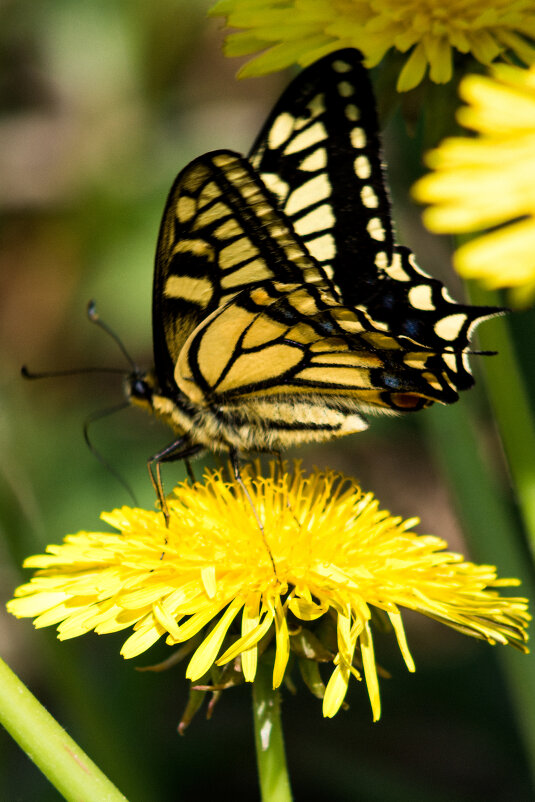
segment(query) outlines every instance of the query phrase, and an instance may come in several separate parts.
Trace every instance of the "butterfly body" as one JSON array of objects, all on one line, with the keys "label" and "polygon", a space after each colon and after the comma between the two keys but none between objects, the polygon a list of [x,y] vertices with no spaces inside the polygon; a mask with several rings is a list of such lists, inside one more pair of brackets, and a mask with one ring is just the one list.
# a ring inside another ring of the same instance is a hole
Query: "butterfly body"
[{"label": "butterfly body", "polygon": [[419,269],[410,250],[395,244],[381,161],[376,115],[370,82],[357,51],[342,50],[305,69],[283,94],[257,139],[249,158],[222,149],[197,158],[178,175],[168,198],[158,240],[153,295],[154,371],[126,388],[132,402],[148,409],[171,427],[177,438],[155,461],[180,458],[204,449],[229,452],[279,451],[300,443],[325,440],[366,429],[366,412],[392,413],[418,410],[435,402],[452,403],[473,382],[467,360],[472,327],[495,310],[454,303],[441,283]]}]

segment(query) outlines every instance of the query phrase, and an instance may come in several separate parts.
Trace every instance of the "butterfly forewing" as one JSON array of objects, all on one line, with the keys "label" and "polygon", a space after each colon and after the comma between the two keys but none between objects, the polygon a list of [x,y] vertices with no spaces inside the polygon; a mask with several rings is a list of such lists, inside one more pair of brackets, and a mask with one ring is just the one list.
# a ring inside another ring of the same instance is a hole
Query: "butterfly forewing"
[{"label": "butterfly forewing", "polygon": [[250,160],[291,222],[296,232],[332,278],[346,302],[352,304],[365,300],[368,288],[374,289],[381,269],[391,261],[394,244],[389,201],[383,174],[377,117],[371,84],[358,51],[347,49],[332,54],[303,71],[284,92],[264,126],[251,151]]},{"label": "butterfly forewing", "polygon": [[312,283],[326,280],[324,273],[297,238],[288,222],[273,205],[271,197],[247,160],[231,151],[217,151],[198,158],[179,174],[170,192],[161,226],[157,249],[153,293],[153,324],[156,371],[161,387],[172,392],[174,388],[173,374],[183,345],[192,331],[216,309],[222,306],[243,289],[269,279]]}]

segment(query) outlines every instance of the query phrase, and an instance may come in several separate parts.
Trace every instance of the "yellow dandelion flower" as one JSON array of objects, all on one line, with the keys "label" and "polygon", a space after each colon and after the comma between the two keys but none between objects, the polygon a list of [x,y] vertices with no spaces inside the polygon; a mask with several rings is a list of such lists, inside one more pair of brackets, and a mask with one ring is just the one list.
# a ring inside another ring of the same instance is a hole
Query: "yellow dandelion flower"
[{"label": "yellow dandelion flower", "polygon": [[48,547],[47,554],[28,558],[26,566],[40,569],[30,582],[18,588],[7,609],[17,617],[34,617],[37,628],[57,623],[61,640],[93,631],[102,634],[133,627],[134,631],[121,648],[124,658],[138,656],[164,635],[167,645],[181,644],[196,636],[200,641],[186,669],[186,676],[195,683],[214,665],[221,666],[240,657],[244,680],[254,682],[260,646],[270,640],[274,648],[273,687],[281,685],[292,651],[303,654],[303,629],[321,636],[322,624],[334,622],[333,649],[323,648],[322,661],[328,653],[332,668],[324,693],[323,714],[332,717],[343,703],[350,678],[365,679],[375,721],[380,715],[380,699],[371,625],[377,614],[389,620],[408,669],[415,671],[405,636],[399,608],[409,608],[490,643],[511,644],[526,652],[527,600],[502,597],[494,588],[518,584],[518,580],[498,580],[494,567],[466,562],[460,555],[445,551],[446,543],[437,537],[416,535],[412,530],[418,519],[404,520],[380,509],[377,500],[346,478],[331,471],[305,474],[297,465],[290,476],[272,466],[269,478],[244,478],[265,531],[261,533],[251,508],[236,485],[225,481],[219,472],[209,472],[202,483],[178,485],[169,501],[170,522],[166,529],[161,513],[124,507],[101,517],[119,533],[83,532],[67,537],[62,545]]},{"label": "yellow dandelion flower", "polygon": [[489,64],[508,50],[527,65],[535,61],[535,9],[531,0],[472,0],[451,0],[447,3],[437,0],[220,0],[211,10],[211,15],[225,15],[228,26],[241,29],[227,36],[225,51],[228,56],[241,56],[264,51],[240,70],[242,76],[258,75],[281,69],[293,63],[305,66],[334,50],[345,47],[354,47],[364,51],[367,67],[375,66],[391,48],[409,55],[398,79],[398,91],[407,91],[420,83],[429,67],[429,78],[436,83],[445,83],[451,79],[454,53],[470,54],[484,64]]},{"label": "yellow dandelion flower", "polygon": [[426,162],[434,171],[415,184],[413,193],[417,200],[431,205],[424,213],[424,222],[431,230],[441,233],[469,232],[499,226],[492,231],[460,247],[455,254],[454,263],[459,273],[466,278],[481,279],[489,288],[512,287],[517,303],[525,303],[535,295],[535,68],[526,69],[498,64],[492,71],[492,77],[470,75],[461,82],[460,95],[469,105],[462,108],[457,115],[460,123],[478,132],[478,137],[455,137],[447,139],[435,150],[427,154]]}]

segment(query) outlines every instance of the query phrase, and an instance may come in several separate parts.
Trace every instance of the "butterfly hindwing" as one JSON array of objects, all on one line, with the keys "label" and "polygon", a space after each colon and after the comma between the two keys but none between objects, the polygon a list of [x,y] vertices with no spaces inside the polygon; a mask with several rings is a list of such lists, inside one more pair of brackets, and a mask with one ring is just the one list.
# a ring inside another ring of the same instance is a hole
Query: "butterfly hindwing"
[{"label": "butterfly hindwing", "polygon": [[[297,398],[302,405],[318,406],[329,403],[354,414],[380,408],[402,411],[418,409],[434,401],[453,402],[457,396],[454,387],[445,374],[433,351],[385,333],[362,311],[345,308],[335,299],[328,285],[285,284],[268,280],[240,293],[224,307],[215,311],[188,339],[177,365],[176,380],[182,392],[198,405],[212,404],[220,409],[238,405],[250,412],[266,406],[268,396],[271,404],[284,403],[285,410]],[[290,423],[277,417],[275,411],[269,420],[278,425]]]},{"label": "butterfly hindwing", "polygon": [[366,310],[368,314],[408,343],[413,342],[423,346],[435,355],[427,364],[433,366],[434,371],[445,375],[456,390],[468,389],[473,383],[468,357],[471,335],[478,324],[485,319],[493,316],[502,311],[493,307],[479,307],[455,302],[441,281],[430,276],[418,266],[413,253],[406,247],[396,245],[392,262],[385,270],[387,278],[379,283],[378,292],[367,301]]}]

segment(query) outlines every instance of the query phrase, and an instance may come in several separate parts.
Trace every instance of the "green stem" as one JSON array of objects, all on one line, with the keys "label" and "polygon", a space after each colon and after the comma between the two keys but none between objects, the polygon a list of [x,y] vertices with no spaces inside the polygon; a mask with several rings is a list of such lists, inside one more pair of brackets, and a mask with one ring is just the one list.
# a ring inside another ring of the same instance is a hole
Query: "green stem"
[{"label": "green stem", "polygon": [[53,718],[2,660],[0,660],[0,722],[66,800],[90,802],[125,802],[126,799]]},{"label": "green stem", "polygon": [[[532,554],[535,558],[535,426],[531,406],[512,342],[508,322],[504,316],[482,325],[478,333],[478,338],[483,350],[498,351],[498,356],[484,360],[483,369],[485,373],[490,399],[505,451],[520,510],[523,517]],[[499,299],[496,293],[491,293],[475,285],[470,287],[470,294],[474,303],[485,305],[499,305]]]},{"label": "green stem", "polygon": [[272,688],[272,668],[265,660],[261,660],[258,666],[255,680],[253,686],[253,708],[255,743],[262,802],[291,802],[292,798],[286,761],[280,712],[280,694]]}]

